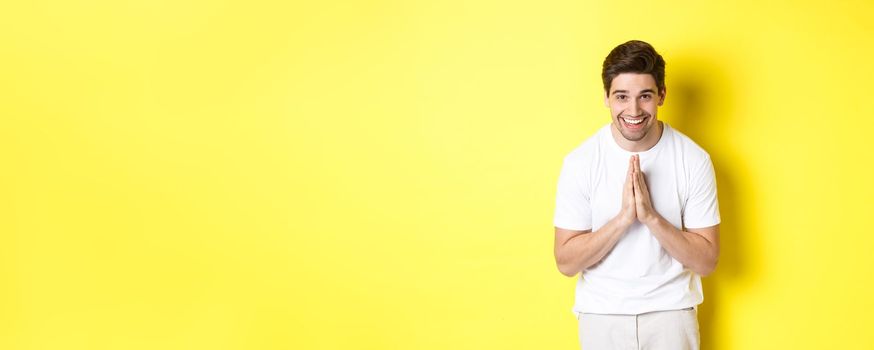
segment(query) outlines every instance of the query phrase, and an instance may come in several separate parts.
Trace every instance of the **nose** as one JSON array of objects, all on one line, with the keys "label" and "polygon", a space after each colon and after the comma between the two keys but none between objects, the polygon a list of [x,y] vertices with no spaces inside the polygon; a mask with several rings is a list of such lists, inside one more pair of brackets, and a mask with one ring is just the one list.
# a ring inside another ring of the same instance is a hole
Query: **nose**
[{"label": "nose", "polygon": [[637,100],[633,100],[630,104],[628,110],[628,114],[629,112],[630,116],[635,117],[639,115],[640,113],[640,108]]}]

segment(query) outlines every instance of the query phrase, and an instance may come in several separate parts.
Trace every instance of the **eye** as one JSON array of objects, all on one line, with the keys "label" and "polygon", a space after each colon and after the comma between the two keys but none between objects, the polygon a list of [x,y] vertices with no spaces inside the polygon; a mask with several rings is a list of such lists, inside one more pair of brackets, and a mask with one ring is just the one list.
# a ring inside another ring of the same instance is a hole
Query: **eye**
[{"label": "eye", "polygon": [[648,95],[642,95],[641,97],[642,99],[647,100],[651,99],[652,95],[646,94]]},{"label": "eye", "polygon": [[616,98],[621,101],[624,101],[625,100],[627,96],[625,95],[616,95]]}]

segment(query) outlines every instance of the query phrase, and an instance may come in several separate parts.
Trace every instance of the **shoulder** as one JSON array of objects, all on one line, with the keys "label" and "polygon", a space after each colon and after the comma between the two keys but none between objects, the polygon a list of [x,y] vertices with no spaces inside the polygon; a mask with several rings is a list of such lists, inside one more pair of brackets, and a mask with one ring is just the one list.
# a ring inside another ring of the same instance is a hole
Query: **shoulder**
[{"label": "shoulder", "polygon": [[604,137],[605,131],[609,133],[609,123],[608,125],[597,130],[587,138],[582,141],[566,154],[563,159],[565,164],[580,167],[584,167],[590,164],[595,159],[601,151],[602,145],[602,138]]},{"label": "shoulder", "polygon": [[702,147],[688,136],[678,130],[668,126],[669,133],[676,150],[679,152],[685,163],[697,167],[705,165],[711,161],[709,153]]}]

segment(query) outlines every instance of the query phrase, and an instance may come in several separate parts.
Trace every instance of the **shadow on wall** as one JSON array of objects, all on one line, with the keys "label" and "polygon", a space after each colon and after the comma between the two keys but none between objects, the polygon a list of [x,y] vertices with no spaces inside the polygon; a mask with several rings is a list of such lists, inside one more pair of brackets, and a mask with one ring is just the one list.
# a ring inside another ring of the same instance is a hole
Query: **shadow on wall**
[{"label": "shadow on wall", "polygon": [[666,78],[667,94],[665,105],[670,124],[676,129],[690,137],[710,154],[716,173],[718,197],[721,217],[720,234],[720,256],[716,271],[702,279],[705,302],[699,306],[699,320],[702,349],[717,349],[716,344],[732,348],[729,325],[720,325],[715,316],[732,311],[719,307],[732,304],[724,298],[724,286],[730,286],[743,279],[750,279],[744,257],[749,255],[745,245],[745,238],[755,234],[754,218],[746,217],[741,213],[755,213],[755,199],[750,188],[742,188],[746,166],[743,162],[744,158],[734,146],[738,140],[732,137],[738,128],[734,112],[738,103],[736,89],[741,84],[734,80],[737,75],[728,68],[733,66],[731,60],[711,52],[705,55],[691,49],[672,54],[666,66]]}]

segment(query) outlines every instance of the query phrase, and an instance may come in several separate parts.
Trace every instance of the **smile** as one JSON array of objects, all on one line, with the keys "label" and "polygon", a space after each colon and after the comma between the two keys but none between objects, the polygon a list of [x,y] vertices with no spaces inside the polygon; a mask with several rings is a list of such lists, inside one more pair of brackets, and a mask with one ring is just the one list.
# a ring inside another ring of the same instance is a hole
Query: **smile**
[{"label": "smile", "polygon": [[632,129],[636,129],[641,128],[643,123],[645,122],[648,117],[638,118],[633,118],[635,119],[629,118],[621,117],[618,119],[622,120],[623,124],[627,127],[626,128]]}]

